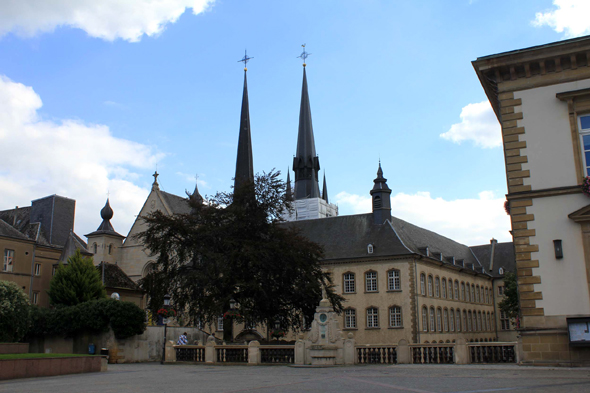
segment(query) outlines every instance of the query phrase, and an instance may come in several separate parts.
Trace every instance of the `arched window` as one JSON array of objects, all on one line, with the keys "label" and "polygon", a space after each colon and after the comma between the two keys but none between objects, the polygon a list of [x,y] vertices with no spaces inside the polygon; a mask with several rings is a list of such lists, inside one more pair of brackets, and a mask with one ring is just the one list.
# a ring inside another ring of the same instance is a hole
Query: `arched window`
[{"label": "arched window", "polygon": [[374,251],[374,246],[372,244],[368,244],[367,249],[368,254],[372,254]]},{"label": "arched window", "polygon": [[430,310],[430,331],[434,332],[435,330],[435,311],[434,307],[431,307]]},{"label": "arched window", "polygon": [[442,332],[442,312],[440,308],[438,308],[437,311],[437,330],[438,332]]},{"label": "arched window", "polygon": [[353,308],[349,308],[345,310],[345,328],[349,329],[353,329],[357,327],[356,320],[356,310]]},{"label": "arched window", "polygon": [[143,269],[142,276],[142,277],[146,277],[149,274],[155,269],[156,265],[154,261],[148,261],[144,267]]},{"label": "arched window", "polygon": [[425,275],[422,273],[420,276],[420,287],[421,295],[425,295]]},{"label": "arched window", "polygon": [[475,289],[474,285],[471,285],[471,302],[475,302]]},{"label": "arched window", "polygon": [[462,281],[461,286],[461,300],[464,301],[466,300],[465,294],[466,295],[465,289],[465,285]]},{"label": "arched window", "polygon": [[499,268],[499,273],[500,275],[504,275],[504,268],[502,267]]},{"label": "arched window", "polygon": [[366,292],[377,292],[378,289],[377,284],[377,272],[373,271],[370,271],[365,273]]},{"label": "arched window", "polygon": [[462,328],[461,319],[461,313],[460,309],[457,309],[456,312],[456,324],[457,332],[461,332]]},{"label": "arched window", "polygon": [[442,279],[441,288],[442,298],[445,299],[446,299],[447,295],[447,283],[446,278],[444,278]]},{"label": "arched window", "polygon": [[459,300],[459,282],[456,280],[455,279],[454,286],[454,298],[455,300]]},{"label": "arched window", "polygon": [[489,304],[489,292],[487,286],[485,289],[485,303],[488,304]]},{"label": "arched window", "polygon": [[455,313],[453,308],[450,309],[449,327],[451,332],[454,332],[454,328],[455,322],[454,324],[455,318]]},{"label": "arched window", "polygon": [[[482,314],[480,310],[478,313],[478,329],[479,331],[483,331],[485,330],[484,323],[486,322],[484,321],[482,321]],[[481,322],[485,322],[483,323]]]},{"label": "arched window", "polygon": [[439,277],[436,277],[435,280],[435,297],[440,297],[440,281]]},{"label": "arched window", "polygon": [[343,274],[343,285],[344,293],[353,293],[356,291],[355,284],[355,274],[351,272],[348,272]]},{"label": "arched window", "polygon": [[422,309],[422,327],[424,332],[427,332],[428,330],[428,312],[427,307],[424,306]]},{"label": "arched window", "polygon": [[371,307],[367,308],[367,328],[377,328],[379,327],[378,318],[378,309],[375,307]]},{"label": "arched window", "polygon": [[373,200],[373,205],[375,209],[378,209],[382,207],[382,203],[381,198],[379,195],[376,195]]},{"label": "arched window", "polygon": [[476,298],[475,296],[476,302],[476,303],[480,303],[480,289],[478,284],[476,287],[476,292],[475,290]]},{"label": "arched window", "polygon": [[490,331],[492,330],[491,325],[490,314],[488,311],[487,316],[487,330]]},{"label": "arched window", "polygon": [[433,295],[433,279],[432,275],[429,275],[428,278],[428,296],[432,297]]},{"label": "arched window", "polygon": [[472,323],[473,331],[476,331],[477,329],[477,320],[475,310],[473,313],[469,312],[471,313]]},{"label": "arched window", "polygon": [[468,316],[466,311],[464,309],[463,312],[463,328],[465,332],[468,332],[472,330],[471,327],[471,317],[470,315]]},{"label": "arched window", "polygon": [[388,290],[392,291],[395,290],[401,290],[400,270],[393,269],[388,271]]},{"label": "arched window", "polygon": [[397,306],[393,306],[389,308],[389,327],[402,327],[402,320],[401,307]]},{"label": "arched window", "polygon": [[96,254],[97,254],[97,243],[93,243],[93,253]]},{"label": "arched window", "polygon": [[443,312],[443,330],[446,332],[450,331],[449,330],[449,323],[448,314],[448,310],[445,308]]}]

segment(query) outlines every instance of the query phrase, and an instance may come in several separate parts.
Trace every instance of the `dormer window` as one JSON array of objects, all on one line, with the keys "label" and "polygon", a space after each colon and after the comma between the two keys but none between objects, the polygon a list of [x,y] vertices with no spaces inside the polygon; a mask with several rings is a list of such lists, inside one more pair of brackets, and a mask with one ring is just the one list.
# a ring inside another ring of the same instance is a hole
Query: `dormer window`
[{"label": "dormer window", "polygon": [[500,267],[499,269],[499,273],[500,275],[504,275],[504,271],[503,267]]},{"label": "dormer window", "polygon": [[372,244],[368,244],[367,249],[368,254],[372,254],[374,250],[374,246]]}]

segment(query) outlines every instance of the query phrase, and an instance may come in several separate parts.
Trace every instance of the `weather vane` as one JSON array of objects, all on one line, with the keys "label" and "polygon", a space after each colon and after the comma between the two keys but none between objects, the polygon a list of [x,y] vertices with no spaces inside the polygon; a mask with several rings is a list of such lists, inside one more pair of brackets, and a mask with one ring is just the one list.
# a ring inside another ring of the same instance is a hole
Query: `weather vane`
[{"label": "weather vane", "polygon": [[306,64],[306,59],[311,53],[306,52],[305,48],[306,44],[302,44],[304,45],[300,45],[303,47],[303,51],[300,56],[297,57],[300,58],[303,60],[303,65],[305,68]]},{"label": "weather vane", "polygon": [[245,50],[245,54],[244,57],[240,60],[237,62],[243,62],[244,64],[244,70],[247,71],[247,62],[252,59],[254,58],[252,57],[248,57],[247,54],[247,50]]}]

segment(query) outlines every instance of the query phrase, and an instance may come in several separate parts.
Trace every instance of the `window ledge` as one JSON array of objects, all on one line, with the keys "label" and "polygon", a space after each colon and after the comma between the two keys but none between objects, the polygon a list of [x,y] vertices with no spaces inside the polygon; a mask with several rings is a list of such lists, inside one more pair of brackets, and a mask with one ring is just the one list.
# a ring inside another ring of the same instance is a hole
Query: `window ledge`
[{"label": "window ledge", "polygon": [[402,290],[400,289],[396,289],[392,290],[387,290],[387,292],[402,292]]},{"label": "window ledge", "polygon": [[366,327],[365,330],[379,330],[382,328],[378,327]]},{"label": "window ledge", "polygon": [[343,295],[347,294],[345,295],[352,294],[356,294],[356,290],[355,292],[343,292]]},{"label": "window ledge", "polygon": [[341,330],[350,331],[355,331],[359,329],[357,328],[344,328]]},{"label": "window ledge", "polygon": [[366,294],[379,293],[379,291],[365,291],[364,293]]},{"label": "window ledge", "polygon": [[388,327],[388,329],[392,329],[396,330],[397,329],[404,329],[404,328],[403,326],[395,327],[390,327],[392,326]]}]

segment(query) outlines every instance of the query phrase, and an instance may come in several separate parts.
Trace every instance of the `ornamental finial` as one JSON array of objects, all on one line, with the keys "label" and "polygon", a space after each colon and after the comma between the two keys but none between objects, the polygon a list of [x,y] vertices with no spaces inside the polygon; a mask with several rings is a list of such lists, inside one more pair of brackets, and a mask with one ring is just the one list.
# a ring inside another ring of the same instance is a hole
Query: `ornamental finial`
[{"label": "ornamental finial", "polygon": [[306,59],[311,53],[306,52],[305,48],[306,46],[306,44],[302,44],[301,46],[303,47],[303,51],[300,56],[297,57],[300,58],[303,60],[303,67],[306,67]]},{"label": "ornamental finial", "polygon": [[243,62],[244,64],[244,71],[247,71],[247,67],[246,66],[248,61],[254,58],[252,57],[248,57],[247,54],[247,50],[245,50],[245,54],[244,57],[240,60],[237,62]]}]

